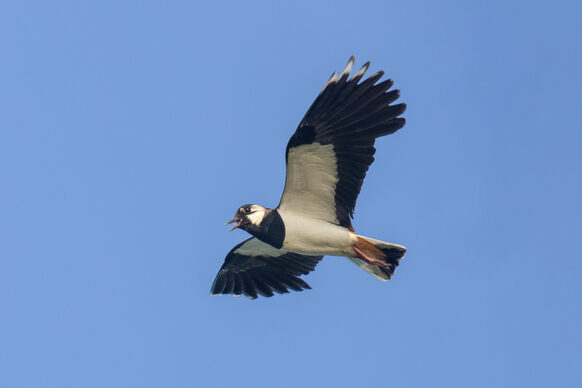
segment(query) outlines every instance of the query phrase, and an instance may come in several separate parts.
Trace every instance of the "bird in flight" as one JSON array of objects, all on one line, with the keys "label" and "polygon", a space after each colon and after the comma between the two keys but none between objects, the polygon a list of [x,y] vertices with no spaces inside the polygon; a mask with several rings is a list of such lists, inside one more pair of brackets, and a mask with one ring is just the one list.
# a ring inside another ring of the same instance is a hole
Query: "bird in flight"
[{"label": "bird in flight", "polygon": [[211,294],[223,294],[244,295],[254,300],[259,295],[270,297],[275,294],[312,288],[299,277],[312,271],[324,255],[344,256],[375,277],[384,281],[390,279],[407,249],[403,246],[384,242],[356,234],[351,223],[357,198],[367,171],[373,160],[375,139],[393,133],[405,125],[405,119],[399,116],[407,109],[404,103],[390,105],[399,98],[399,90],[389,90],[394,83],[390,79],[377,83],[384,74],[382,70],[360,82],[369,66],[369,61],[349,79],[354,63],[353,55],[342,73],[333,73],[301,121],[286,147],[286,183],[279,205],[271,209],[255,204],[242,205],[228,224],[235,223],[231,230],[238,228],[245,230],[253,236],[235,246],[228,254],[211,287]]}]

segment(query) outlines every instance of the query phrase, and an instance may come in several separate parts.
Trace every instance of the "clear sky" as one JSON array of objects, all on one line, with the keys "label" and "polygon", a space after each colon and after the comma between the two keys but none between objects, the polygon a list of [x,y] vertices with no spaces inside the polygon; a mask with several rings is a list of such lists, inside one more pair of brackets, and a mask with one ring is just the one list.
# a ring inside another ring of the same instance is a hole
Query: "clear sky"
[{"label": "clear sky", "polygon": [[[2,2],[0,21],[0,387],[580,387],[582,379],[582,263],[580,255],[582,205],[582,35],[580,3],[528,1],[442,2],[419,1],[254,3],[244,2],[22,2]],[[222,226],[242,203],[277,206],[285,178],[284,151],[287,140],[332,71],[340,71],[353,53],[357,66],[371,60],[370,74],[383,68],[408,104],[406,128],[377,142],[378,151],[359,198],[354,225],[361,234],[407,246],[408,253],[391,282],[379,282],[345,259],[328,256],[306,280],[313,290],[252,301],[228,296],[209,296],[209,288],[227,252],[247,235]]]}]

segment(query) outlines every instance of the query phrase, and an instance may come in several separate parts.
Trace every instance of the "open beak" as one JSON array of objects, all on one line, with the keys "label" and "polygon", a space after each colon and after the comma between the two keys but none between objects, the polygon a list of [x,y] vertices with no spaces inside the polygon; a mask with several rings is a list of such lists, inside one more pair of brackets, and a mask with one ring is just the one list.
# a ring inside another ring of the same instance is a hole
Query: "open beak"
[{"label": "open beak", "polygon": [[226,223],[225,226],[230,224],[234,222],[236,222],[236,224],[228,231],[231,231],[235,229],[240,227],[241,225],[242,219],[238,218],[234,217],[236,218],[234,218]]}]

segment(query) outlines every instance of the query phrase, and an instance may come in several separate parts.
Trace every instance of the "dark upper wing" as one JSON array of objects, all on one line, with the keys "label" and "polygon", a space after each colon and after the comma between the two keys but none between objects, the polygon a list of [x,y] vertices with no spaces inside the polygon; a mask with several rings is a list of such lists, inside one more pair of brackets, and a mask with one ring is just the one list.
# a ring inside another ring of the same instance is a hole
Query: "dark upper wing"
[{"label": "dark upper wing", "polygon": [[287,170],[286,184],[279,207],[283,211],[290,211],[325,220],[350,228],[356,201],[368,168],[373,161],[375,139],[393,133],[404,126],[406,119],[398,117],[405,111],[405,104],[389,105],[399,97],[399,90],[389,90],[393,83],[390,79],[376,84],[383,74],[381,70],[359,84],[370,63],[365,64],[352,78],[348,80],[354,61],[352,56],[342,74],[333,74],[307,112],[289,141],[286,152]]},{"label": "dark upper wing", "polygon": [[268,297],[274,296],[273,292],[281,293],[288,293],[290,289],[296,291],[300,291],[311,288],[306,282],[298,277],[303,274],[307,274],[314,269],[323,256],[308,256],[279,250],[253,237],[235,246],[228,254],[211,287],[211,294],[232,294],[236,296],[243,294],[254,300],[259,294]]}]

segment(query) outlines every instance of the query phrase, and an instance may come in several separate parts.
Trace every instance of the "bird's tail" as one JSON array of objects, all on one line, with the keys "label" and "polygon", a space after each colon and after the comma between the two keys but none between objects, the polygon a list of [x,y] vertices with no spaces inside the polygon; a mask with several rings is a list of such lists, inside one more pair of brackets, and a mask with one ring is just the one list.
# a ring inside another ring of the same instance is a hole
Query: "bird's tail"
[{"label": "bird's tail", "polygon": [[354,251],[364,254],[359,257],[349,257],[349,259],[361,268],[375,277],[384,281],[389,280],[392,276],[401,259],[406,255],[406,248],[400,245],[388,243],[357,235],[357,239],[355,244],[353,245]]}]

